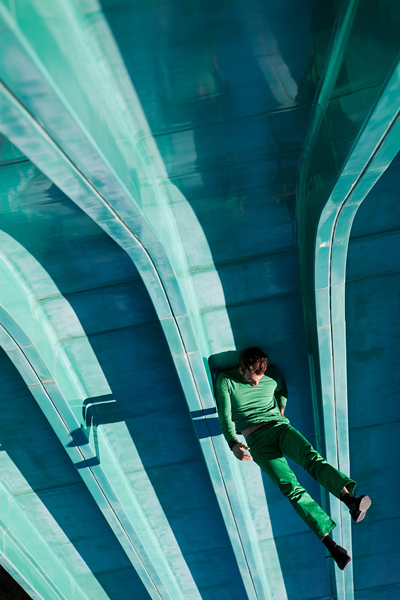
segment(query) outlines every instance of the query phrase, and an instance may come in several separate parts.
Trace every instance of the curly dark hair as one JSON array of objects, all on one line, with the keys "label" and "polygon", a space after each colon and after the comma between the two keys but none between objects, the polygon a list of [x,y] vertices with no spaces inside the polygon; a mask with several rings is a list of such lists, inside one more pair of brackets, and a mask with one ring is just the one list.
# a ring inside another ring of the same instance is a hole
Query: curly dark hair
[{"label": "curly dark hair", "polygon": [[239,357],[240,365],[243,370],[247,369],[250,373],[258,375],[264,374],[268,364],[268,357],[261,349],[257,347],[253,347],[242,351]]}]

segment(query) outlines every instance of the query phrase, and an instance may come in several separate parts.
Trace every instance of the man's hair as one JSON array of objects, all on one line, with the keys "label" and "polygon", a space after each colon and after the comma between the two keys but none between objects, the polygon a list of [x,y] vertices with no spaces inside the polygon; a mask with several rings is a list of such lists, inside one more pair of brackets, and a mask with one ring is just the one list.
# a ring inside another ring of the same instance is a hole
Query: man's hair
[{"label": "man's hair", "polygon": [[261,349],[257,347],[253,347],[242,351],[239,358],[240,364],[243,370],[248,370],[252,374],[260,375],[264,373],[267,367],[268,363],[268,357]]}]

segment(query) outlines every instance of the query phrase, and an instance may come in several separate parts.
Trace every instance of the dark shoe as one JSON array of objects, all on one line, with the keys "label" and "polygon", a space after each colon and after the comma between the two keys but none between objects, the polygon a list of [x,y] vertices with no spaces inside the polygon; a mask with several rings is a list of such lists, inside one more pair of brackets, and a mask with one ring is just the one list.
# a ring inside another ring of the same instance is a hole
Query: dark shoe
[{"label": "dark shoe", "polygon": [[367,495],[363,495],[358,498],[356,497],[352,497],[352,501],[348,505],[349,510],[352,517],[354,521],[358,523],[363,520],[365,516],[367,511],[371,505],[371,498]]},{"label": "dark shoe", "polygon": [[330,555],[335,561],[338,566],[341,570],[344,570],[348,565],[351,561],[351,557],[350,557],[345,549],[337,545],[336,545],[334,549],[331,551],[331,555]]}]

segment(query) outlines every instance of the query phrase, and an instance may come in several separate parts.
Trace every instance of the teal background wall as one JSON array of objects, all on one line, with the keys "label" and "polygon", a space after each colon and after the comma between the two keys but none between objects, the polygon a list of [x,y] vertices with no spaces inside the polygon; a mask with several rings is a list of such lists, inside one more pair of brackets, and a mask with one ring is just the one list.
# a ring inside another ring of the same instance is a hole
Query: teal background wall
[{"label": "teal background wall", "polygon": [[[238,0],[213,2],[74,0],[49,5],[39,0],[0,1],[0,337],[1,419],[0,430],[0,563],[33,599],[292,600],[394,600],[399,596],[397,483],[398,289],[399,58],[400,9],[393,1],[286,0],[278,4]],[[374,502],[365,522],[353,529],[348,513],[295,464],[293,469],[311,494],[329,510],[338,524],[333,537],[348,549],[353,563],[342,573],[325,559],[326,551],[256,465],[237,462],[220,435],[209,371],[234,365],[242,348],[260,344],[284,375],[290,392],[287,414],[293,424],[337,466],[357,480],[360,493],[370,493]]]}]

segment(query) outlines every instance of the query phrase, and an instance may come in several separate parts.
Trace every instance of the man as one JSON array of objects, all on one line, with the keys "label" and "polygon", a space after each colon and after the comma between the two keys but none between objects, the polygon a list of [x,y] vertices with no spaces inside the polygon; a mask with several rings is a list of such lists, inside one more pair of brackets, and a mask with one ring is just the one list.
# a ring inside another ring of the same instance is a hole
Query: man
[{"label": "man", "polygon": [[[250,348],[242,352],[239,358],[240,366],[218,374],[216,385],[216,398],[220,425],[225,438],[236,458],[242,461],[254,460],[279,488],[288,499],[298,514],[329,550],[339,568],[343,570],[350,563],[351,559],[346,550],[335,543],[329,534],[336,524],[309,495],[299,483],[284,457],[287,456],[305,469],[326,489],[346,504],[354,521],[360,523],[372,502],[368,496],[355,497],[352,493],[356,485],[354,481],[330,465],[290,423],[284,415],[287,399],[287,390],[284,380],[276,368],[268,364],[268,357],[258,348]],[[240,442],[236,437],[236,432],[241,433],[246,439],[246,444]]]}]

